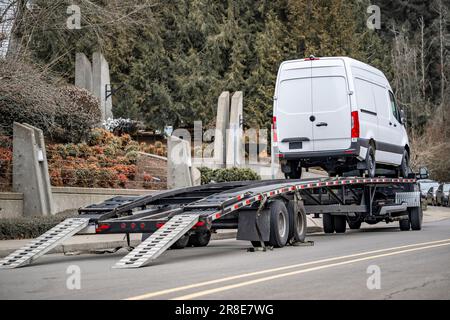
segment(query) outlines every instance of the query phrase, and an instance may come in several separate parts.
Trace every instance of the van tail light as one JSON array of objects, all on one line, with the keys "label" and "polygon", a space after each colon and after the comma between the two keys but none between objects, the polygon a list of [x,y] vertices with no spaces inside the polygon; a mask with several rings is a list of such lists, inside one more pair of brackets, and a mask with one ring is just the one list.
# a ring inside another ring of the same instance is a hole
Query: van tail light
[{"label": "van tail light", "polygon": [[357,111],[353,111],[352,113],[351,111],[351,138],[359,138],[360,134],[360,127],[359,120],[359,116]]},{"label": "van tail light", "polygon": [[278,142],[277,125],[277,120],[275,115],[273,118],[273,123],[272,127],[273,131],[273,142],[276,144]]}]

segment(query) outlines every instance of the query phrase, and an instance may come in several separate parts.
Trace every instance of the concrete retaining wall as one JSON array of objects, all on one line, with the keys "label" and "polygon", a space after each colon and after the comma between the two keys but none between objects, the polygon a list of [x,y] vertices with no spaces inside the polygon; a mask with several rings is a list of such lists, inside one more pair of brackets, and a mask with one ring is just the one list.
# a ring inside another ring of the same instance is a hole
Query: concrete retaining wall
[{"label": "concrete retaining wall", "polygon": [[0,218],[10,218],[24,215],[23,214],[23,194],[19,193],[1,192],[0,195]]},{"label": "concrete retaining wall", "polygon": [[[114,189],[92,188],[53,187],[52,186],[53,203],[54,209],[56,213],[67,210],[76,209],[92,204],[99,203],[105,200],[117,196],[138,195],[149,194],[154,192],[150,190],[132,189]],[[0,218],[4,218],[19,217],[24,215],[23,208],[23,193],[0,193]]]}]

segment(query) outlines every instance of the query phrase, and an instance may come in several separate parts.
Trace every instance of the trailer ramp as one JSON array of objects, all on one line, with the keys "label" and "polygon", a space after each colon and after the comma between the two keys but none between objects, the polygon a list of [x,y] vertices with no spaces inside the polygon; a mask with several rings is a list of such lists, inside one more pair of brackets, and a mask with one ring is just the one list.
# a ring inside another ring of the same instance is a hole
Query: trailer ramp
[{"label": "trailer ramp", "polygon": [[59,224],[32,241],[25,246],[17,250],[2,260],[0,260],[0,269],[11,269],[30,264],[35,260],[49,251],[65,240],[69,238],[88,226],[90,218],[69,218]]},{"label": "trailer ramp", "polygon": [[146,265],[157,258],[173,244],[183,236],[199,221],[199,214],[180,214],[173,217],[159,229],[132,251],[112,267],[115,268],[138,268]]}]

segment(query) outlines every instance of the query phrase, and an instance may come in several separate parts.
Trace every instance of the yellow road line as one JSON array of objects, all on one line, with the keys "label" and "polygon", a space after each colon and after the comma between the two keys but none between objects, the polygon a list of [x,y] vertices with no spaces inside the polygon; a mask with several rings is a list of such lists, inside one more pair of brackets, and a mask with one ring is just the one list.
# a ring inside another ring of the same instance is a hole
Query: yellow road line
[{"label": "yellow road line", "polygon": [[218,288],[206,290],[195,293],[182,296],[170,300],[187,300],[196,298],[204,296],[237,288],[263,282],[309,272],[330,268],[344,265],[364,261],[369,260],[411,252],[416,251],[446,246],[450,245],[450,243],[443,243],[434,245],[409,249],[382,254],[350,260],[326,265],[319,266],[311,268],[299,270],[295,271],[271,276],[248,281],[236,284],[226,286]]},{"label": "yellow road line", "polygon": [[449,239],[440,240],[395,247],[375,250],[353,254],[330,258],[297,264],[274,268],[269,269],[222,278],[178,287],[148,293],[128,298],[125,300],[142,300],[172,293],[196,288],[209,285],[255,276],[264,274],[274,272],[301,267],[344,259],[352,258],[360,256],[408,248],[426,245],[436,244],[450,241],[450,237]]}]

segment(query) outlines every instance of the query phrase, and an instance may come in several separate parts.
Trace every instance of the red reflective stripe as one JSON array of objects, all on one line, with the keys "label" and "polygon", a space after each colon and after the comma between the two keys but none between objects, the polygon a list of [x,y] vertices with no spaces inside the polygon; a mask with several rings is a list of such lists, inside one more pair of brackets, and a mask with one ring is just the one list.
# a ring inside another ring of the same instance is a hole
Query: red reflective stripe
[{"label": "red reflective stripe", "polygon": [[205,222],[203,221],[198,221],[195,226],[196,227],[201,227],[205,225]]},{"label": "red reflective stripe", "polygon": [[155,224],[157,225],[156,226],[158,229],[164,226],[165,223],[160,222]]}]

